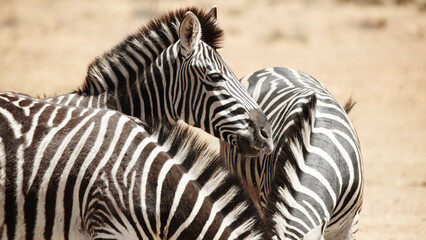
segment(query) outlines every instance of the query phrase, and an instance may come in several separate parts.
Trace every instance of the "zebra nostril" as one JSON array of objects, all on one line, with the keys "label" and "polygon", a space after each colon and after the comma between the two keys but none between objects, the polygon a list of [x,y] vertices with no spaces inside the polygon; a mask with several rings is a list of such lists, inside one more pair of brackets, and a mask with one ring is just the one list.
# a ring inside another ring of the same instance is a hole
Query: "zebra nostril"
[{"label": "zebra nostril", "polygon": [[263,128],[260,129],[260,134],[263,138],[268,139],[269,137],[269,133]]}]

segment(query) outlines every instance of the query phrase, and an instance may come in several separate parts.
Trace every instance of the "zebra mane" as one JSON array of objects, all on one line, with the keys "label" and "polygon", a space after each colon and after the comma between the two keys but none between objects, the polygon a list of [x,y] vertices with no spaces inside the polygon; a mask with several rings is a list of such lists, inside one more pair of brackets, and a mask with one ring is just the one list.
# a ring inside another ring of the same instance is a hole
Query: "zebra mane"
[{"label": "zebra mane", "polygon": [[[201,26],[202,32],[201,40],[213,48],[216,49],[220,48],[223,40],[223,29],[218,26],[216,19],[212,18],[206,10],[194,7],[188,7],[169,12],[151,20],[147,25],[142,27],[137,35],[148,35],[152,30],[156,31],[161,30],[158,34],[164,34],[163,25],[165,25],[170,29],[176,31],[172,31],[175,42],[178,38],[178,35],[180,22],[185,18],[186,12],[190,11],[194,13],[197,17],[200,22]],[[166,38],[165,34],[161,37]]]},{"label": "zebra mane", "polygon": [[207,156],[214,161],[219,156],[215,152],[208,147],[208,143],[202,140],[199,136],[192,128],[192,127],[184,123],[178,122],[174,124],[171,123],[166,120],[152,121],[148,120],[142,121],[137,118],[131,117],[138,125],[142,125],[149,135],[154,136],[154,137],[159,145],[171,144],[171,149],[167,152],[173,157],[178,152],[185,148],[191,151],[194,151],[200,154],[203,153],[208,153]]},{"label": "zebra mane", "polygon": [[[289,125],[283,134],[284,138],[281,138],[279,143],[277,145],[280,149],[275,164],[275,177],[272,181],[270,194],[265,212],[266,219],[272,222],[267,225],[273,225],[279,223],[281,227],[286,225],[280,222],[285,220],[284,216],[278,214],[283,211],[279,208],[285,206],[281,203],[285,202],[286,197],[283,194],[283,189],[286,188],[291,190],[290,182],[290,177],[286,169],[287,164],[295,165],[298,156],[303,155],[306,150],[306,146],[310,141],[310,137],[315,121],[315,113],[317,98],[315,94],[312,90],[307,90],[303,92],[309,91],[308,95],[303,94],[303,101],[295,103],[290,112],[295,112],[284,122]],[[284,239],[285,228],[282,233],[275,233],[279,236]],[[296,171],[299,171],[296,166]],[[299,111],[293,111],[297,109]]]},{"label": "zebra mane", "polygon": [[[130,35],[121,42],[101,56],[97,57],[89,64],[86,79],[82,86],[74,92],[83,93],[90,89],[89,87],[90,81],[96,81],[97,75],[103,75],[104,68],[109,65],[113,65],[117,62],[122,60],[123,58],[122,54],[127,52],[129,48],[135,48],[145,47],[143,43],[148,41],[155,46],[155,48],[161,52],[170,45],[179,40],[179,27],[184,18],[185,18],[186,12],[190,11],[196,15],[201,25],[202,35],[200,39],[214,49],[220,48],[223,40],[223,29],[218,26],[216,19],[211,16],[206,10],[194,7],[187,7],[166,13],[149,21],[146,25],[142,26],[135,34]],[[151,61],[148,58],[147,63]]]},{"label": "zebra mane", "polygon": [[156,137],[157,143],[163,146],[168,145],[170,147],[167,153],[172,157],[176,157],[183,154],[186,160],[181,164],[189,173],[192,166],[199,165],[195,167],[203,172],[196,180],[199,184],[203,185],[212,178],[219,175],[225,176],[219,188],[215,189],[209,196],[212,202],[217,202],[226,195],[233,191],[237,192],[234,198],[227,203],[227,207],[218,212],[218,215],[229,217],[230,211],[239,207],[244,207],[238,212],[238,216],[232,225],[233,228],[243,229],[254,236],[263,236],[263,239],[270,239],[272,236],[267,225],[261,219],[250,196],[240,183],[238,176],[228,171],[223,165],[218,152],[210,149],[206,141],[202,140],[198,133],[195,132],[192,127],[183,123],[173,125],[167,122],[149,123],[147,127],[148,133]]}]

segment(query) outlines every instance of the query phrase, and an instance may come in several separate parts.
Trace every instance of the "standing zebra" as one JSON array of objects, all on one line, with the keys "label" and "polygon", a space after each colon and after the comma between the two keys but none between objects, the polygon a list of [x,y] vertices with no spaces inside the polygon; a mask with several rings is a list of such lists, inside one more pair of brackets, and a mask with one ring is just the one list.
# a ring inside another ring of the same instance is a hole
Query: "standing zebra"
[{"label": "standing zebra", "polygon": [[275,149],[271,154],[258,157],[245,157],[238,154],[236,150],[226,143],[221,142],[221,153],[228,168],[237,173],[250,190],[252,197],[259,203],[261,211],[274,227],[277,234],[283,239],[320,239],[324,237],[328,239],[354,239],[354,234],[357,230],[358,218],[362,203],[363,185],[361,155],[357,135],[346,113],[319,81],[303,73],[288,68],[268,68],[256,72],[242,79],[243,85],[247,85],[247,90],[263,110],[271,124]]},{"label": "standing zebra", "polygon": [[166,125],[146,130],[138,120],[112,110],[63,106],[17,94],[0,92],[0,239],[265,239],[269,236],[263,233],[263,228],[249,197],[225,169],[219,166],[218,154],[213,154],[187,127]]},{"label": "standing zebra", "polygon": [[92,62],[88,68],[87,76],[83,86],[78,90],[68,94],[56,96],[46,100],[67,105],[113,109],[148,122],[161,121],[165,120],[171,123],[181,120],[238,147],[244,153],[250,155],[258,155],[262,152],[269,153],[273,150],[270,126],[264,114],[243,88],[236,77],[216,50],[224,32],[217,24],[215,7],[208,13],[195,7],[171,12],[151,21],[137,33],[128,37],[114,48]]}]

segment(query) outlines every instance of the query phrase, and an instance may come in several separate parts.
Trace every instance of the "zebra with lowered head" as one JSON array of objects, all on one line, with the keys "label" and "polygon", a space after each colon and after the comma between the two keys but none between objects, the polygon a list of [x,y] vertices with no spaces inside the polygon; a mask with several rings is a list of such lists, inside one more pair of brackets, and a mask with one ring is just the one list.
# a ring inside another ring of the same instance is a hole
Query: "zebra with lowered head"
[{"label": "zebra with lowered head", "polygon": [[343,239],[354,239],[362,204],[363,188],[362,162],[359,142],[354,128],[345,111],[351,108],[350,103],[344,110],[319,81],[305,73],[285,68],[267,68],[255,72],[242,79],[243,84],[265,113],[271,124],[275,149],[270,155],[263,154],[258,157],[242,156],[239,150],[221,141],[221,153],[228,168],[237,173],[250,192],[253,199],[258,203],[260,211],[275,229],[275,233],[283,239]]},{"label": "zebra with lowered head", "polygon": [[112,110],[75,107],[56,104],[18,94],[0,92],[0,239],[268,239],[270,233],[266,232],[248,196],[238,182],[220,164],[218,155],[207,149],[205,143],[200,141],[188,127],[156,124],[147,127],[138,120]]},{"label": "zebra with lowered head", "polygon": [[71,93],[53,97],[46,100],[67,105],[114,109],[147,122],[164,121],[173,123],[179,120],[200,128],[222,140],[232,144],[248,155],[258,155],[262,152],[267,153],[272,151],[272,136],[269,124],[264,114],[243,88],[234,74],[224,61],[217,51],[224,32],[217,24],[215,7],[209,12],[196,8],[186,8],[168,13],[151,21],[135,34],[131,35],[112,49],[96,59],[89,65],[85,82],[81,88]]}]

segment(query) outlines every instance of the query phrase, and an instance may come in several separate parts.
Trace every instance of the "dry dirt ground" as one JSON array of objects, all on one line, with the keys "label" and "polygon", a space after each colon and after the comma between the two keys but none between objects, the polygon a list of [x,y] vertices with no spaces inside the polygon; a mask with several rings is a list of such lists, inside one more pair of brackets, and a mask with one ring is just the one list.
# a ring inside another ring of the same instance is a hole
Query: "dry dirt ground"
[{"label": "dry dirt ground", "polygon": [[112,1],[105,0],[81,1],[6,1],[0,0],[0,90],[21,92],[33,95],[49,95],[63,93],[77,88],[83,79],[87,65],[94,57],[101,54],[157,14],[180,6],[195,5],[208,8],[217,3],[219,23],[226,30],[224,48],[219,50],[239,77],[259,69],[272,66],[284,66],[300,70],[310,74],[322,81],[342,104],[352,95],[357,104],[350,116],[359,134],[364,159],[365,175],[365,195],[358,239],[424,239],[426,234],[426,12],[414,4],[399,6],[389,3],[380,6],[340,3],[336,0],[306,1],[271,1],[238,0],[230,1]]}]

